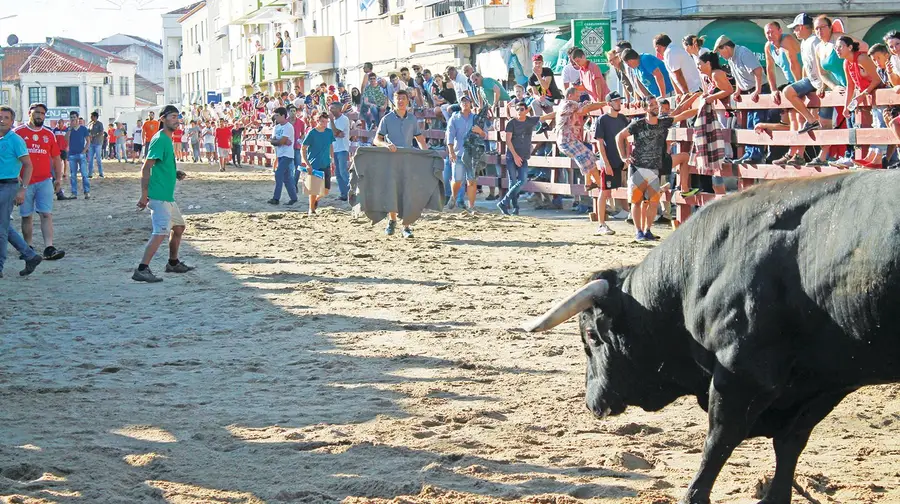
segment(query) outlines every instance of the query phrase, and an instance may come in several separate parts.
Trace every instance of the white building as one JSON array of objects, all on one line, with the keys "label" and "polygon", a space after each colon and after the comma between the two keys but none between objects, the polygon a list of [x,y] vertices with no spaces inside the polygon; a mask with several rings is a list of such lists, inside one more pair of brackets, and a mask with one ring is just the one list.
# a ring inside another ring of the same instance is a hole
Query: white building
[{"label": "white building", "polygon": [[91,112],[98,111],[102,121],[113,120],[121,109],[109,95],[109,89],[116,90],[111,73],[105,68],[45,46],[34,51],[25,61],[19,71],[21,86],[21,108],[24,117],[32,103],[45,103],[48,107],[47,118],[51,120],[66,117],[70,111],[78,111],[82,117],[89,117]]},{"label": "white building", "polygon": [[183,50],[182,27],[178,20],[204,2],[196,2],[185,7],[168,12],[162,15],[163,25],[162,47],[163,55],[164,79],[162,85],[164,89],[164,104],[182,104],[182,74],[181,69]]},{"label": "white building", "polygon": [[19,71],[26,60],[41,44],[21,44],[14,47],[7,47],[3,48],[5,56],[0,63],[0,70],[2,70],[2,79],[0,79],[0,105],[4,105],[12,107],[16,114],[17,119],[23,117],[22,100],[22,91]]},{"label": "white building", "polygon": [[106,38],[92,45],[99,48],[136,63],[136,74],[153,83],[161,86],[164,81],[164,66],[162,45],[135,35],[117,34]]},{"label": "white building", "polygon": [[[57,52],[71,56],[105,69],[110,77],[104,85],[106,89],[103,100],[102,110],[106,115],[100,115],[105,119],[114,118],[121,112],[133,111],[137,108],[135,90],[135,75],[136,63],[119,57],[109,52],[72,39],[57,37],[48,40],[48,46]],[[90,103],[87,107],[93,107]]]},{"label": "white building", "polygon": [[206,1],[202,1],[178,19],[182,29],[182,39],[183,51],[181,61],[182,103],[205,103],[208,91],[214,89],[211,81],[210,34],[210,19]]}]

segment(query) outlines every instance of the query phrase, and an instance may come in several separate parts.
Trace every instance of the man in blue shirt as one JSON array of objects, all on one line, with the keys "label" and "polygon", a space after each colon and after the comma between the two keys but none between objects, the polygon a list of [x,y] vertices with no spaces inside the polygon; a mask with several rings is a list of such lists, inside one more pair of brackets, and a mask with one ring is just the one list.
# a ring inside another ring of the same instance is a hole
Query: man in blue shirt
[{"label": "man in blue shirt", "polygon": [[446,206],[447,211],[456,208],[456,199],[464,180],[467,184],[466,192],[469,202],[468,210],[473,213],[475,208],[476,188],[476,175],[473,162],[464,164],[464,144],[469,133],[474,133],[486,139],[487,133],[474,124],[475,120],[475,115],[472,110],[472,101],[467,95],[459,99],[462,110],[453,114],[448,123],[446,137],[449,158],[453,167],[452,184],[452,195]]},{"label": "man in blue shirt", "polygon": [[15,206],[24,203],[27,188],[32,174],[32,165],[25,141],[11,129],[16,114],[9,106],[1,106],[0,111],[0,279],[7,256],[7,242],[11,243],[25,258],[25,269],[19,272],[20,276],[30,275],[42,261],[42,257],[27,245],[23,238],[11,225],[11,214]]},{"label": "man in blue shirt", "polygon": [[66,137],[69,146],[68,155],[70,168],[71,196],[72,199],[77,199],[77,182],[78,174],[81,174],[83,192],[86,199],[90,199],[90,184],[88,178],[88,168],[85,162],[85,158],[88,145],[89,131],[84,125],[80,125],[79,120],[79,115],[77,111],[73,111],[69,113],[70,121],[70,126],[67,131]]},{"label": "man in blue shirt", "polygon": [[635,70],[635,74],[639,79],[639,87],[642,92],[646,91],[645,97],[649,97],[648,94],[659,98],[665,97],[673,93],[674,89],[664,63],[660,59],[653,55],[647,54],[639,54],[632,49],[627,49],[622,56],[625,64]]}]

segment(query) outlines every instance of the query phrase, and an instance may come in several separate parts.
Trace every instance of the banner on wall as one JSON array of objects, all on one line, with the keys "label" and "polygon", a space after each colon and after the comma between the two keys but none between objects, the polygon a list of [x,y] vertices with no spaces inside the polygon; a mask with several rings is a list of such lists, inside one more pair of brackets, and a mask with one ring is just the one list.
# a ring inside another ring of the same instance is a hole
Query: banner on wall
[{"label": "banner on wall", "polygon": [[612,49],[611,24],[610,19],[577,19],[571,21],[571,25],[572,41],[574,46],[583,50],[588,60],[597,64],[604,73],[608,71],[609,67],[606,52]]}]

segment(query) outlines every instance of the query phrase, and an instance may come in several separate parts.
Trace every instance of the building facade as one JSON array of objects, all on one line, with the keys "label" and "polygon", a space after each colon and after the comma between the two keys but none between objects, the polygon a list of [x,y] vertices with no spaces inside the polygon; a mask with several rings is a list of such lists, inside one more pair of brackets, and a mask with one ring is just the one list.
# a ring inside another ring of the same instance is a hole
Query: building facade
[{"label": "building facade", "polygon": [[182,103],[205,103],[207,94],[212,87],[210,72],[211,65],[209,35],[210,29],[209,24],[210,20],[207,2],[200,2],[196,7],[178,19],[182,29],[182,39],[183,51],[181,59],[181,83]]},{"label": "building facade", "polygon": [[108,93],[114,83],[110,72],[105,68],[46,46],[42,46],[32,52],[19,70],[21,90],[20,107],[23,118],[32,103],[45,103],[48,107],[47,120],[67,118],[69,111],[78,111],[82,117],[89,117],[91,112],[98,111],[102,121],[113,120],[120,111]]}]

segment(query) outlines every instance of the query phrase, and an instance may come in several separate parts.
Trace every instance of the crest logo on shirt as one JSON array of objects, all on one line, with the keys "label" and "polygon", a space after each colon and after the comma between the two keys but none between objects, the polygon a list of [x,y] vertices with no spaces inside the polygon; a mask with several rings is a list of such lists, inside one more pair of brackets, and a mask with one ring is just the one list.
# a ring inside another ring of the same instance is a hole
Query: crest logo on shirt
[{"label": "crest logo on shirt", "polygon": [[45,135],[44,137],[43,135],[43,141],[44,143],[48,143],[49,142],[49,138]]},{"label": "crest logo on shirt", "polygon": [[34,134],[32,138],[33,138],[33,141],[38,141],[39,138],[37,134]]}]

